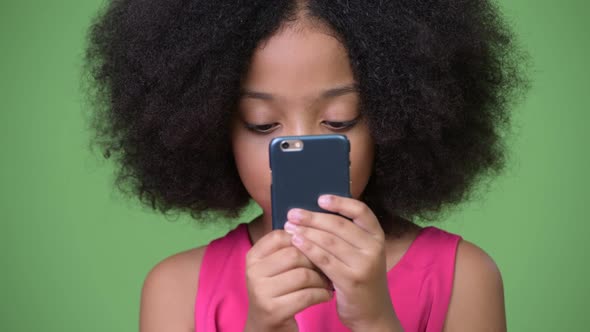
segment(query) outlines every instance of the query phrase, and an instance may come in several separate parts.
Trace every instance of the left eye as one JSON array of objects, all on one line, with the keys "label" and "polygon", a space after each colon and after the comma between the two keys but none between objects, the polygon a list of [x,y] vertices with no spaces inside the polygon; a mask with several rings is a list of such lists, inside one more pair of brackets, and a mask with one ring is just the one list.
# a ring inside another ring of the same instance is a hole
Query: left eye
[{"label": "left eye", "polygon": [[353,120],[340,122],[330,121],[323,121],[322,124],[327,127],[333,130],[344,130],[352,127],[358,122],[358,118]]}]

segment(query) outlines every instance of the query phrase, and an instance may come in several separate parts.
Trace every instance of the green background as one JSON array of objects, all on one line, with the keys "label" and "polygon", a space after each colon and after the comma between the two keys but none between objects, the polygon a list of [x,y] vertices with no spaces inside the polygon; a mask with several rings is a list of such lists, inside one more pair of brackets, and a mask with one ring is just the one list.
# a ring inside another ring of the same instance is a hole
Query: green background
[{"label": "green background", "polygon": [[[0,130],[1,139],[0,206],[3,214],[0,235],[0,331],[137,331],[140,291],[145,275],[158,261],[174,253],[203,244],[227,231],[227,227],[201,228],[192,224],[187,216],[172,222],[117,193],[113,185],[113,166],[87,150],[88,135],[82,115],[83,102],[79,79],[85,32],[93,14],[101,5],[101,1],[5,1],[0,4]],[[510,142],[510,167],[478,199],[462,205],[439,225],[479,245],[495,259],[504,276],[508,324],[511,331],[583,331],[590,325],[590,317],[587,313],[589,288],[587,208],[590,196],[588,143],[590,137],[585,128],[589,122],[590,50],[586,17],[590,7],[585,1],[505,0],[500,3],[533,59],[533,86],[526,100],[515,108],[515,135]]]}]

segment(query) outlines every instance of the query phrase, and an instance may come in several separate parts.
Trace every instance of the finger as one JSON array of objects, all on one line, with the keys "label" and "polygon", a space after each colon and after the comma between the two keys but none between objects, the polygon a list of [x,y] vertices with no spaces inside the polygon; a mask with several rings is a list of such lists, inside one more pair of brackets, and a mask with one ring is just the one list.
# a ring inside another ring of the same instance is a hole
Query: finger
[{"label": "finger", "polygon": [[359,249],[363,248],[366,241],[374,239],[369,233],[357,225],[346,219],[340,216],[327,213],[313,212],[301,209],[291,209],[287,214],[288,222],[298,225],[297,224],[325,231],[335,235],[336,236],[345,241],[350,245]]},{"label": "finger", "polygon": [[252,274],[256,276],[267,277],[272,277],[279,274],[299,267],[311,269],[317,269],[310,260],[289,242],[287,247],[282,248],[261,260],[252,264],[251,267],[253,269]]},{"label": "finger", "polygon": [[297,268],[285,272],[268,279],[268,284],[274,285],[274,288],[272,297],[278,297],[306,288],[321,288],[330,289],[331,285],[327,278],[318,272],[308,268]]},{"label": "finger", "polygon": [[325,250],[309,239],[295,234],[292,238],[292,243],[314,264],[325,273],[326,276],[335,284],[340,284],[343,278],[347,276],[349,268],[340,260],[329,252]]},{"label": "finger", "polygon": [[319,206],[329,211],[337,213],[352,220],[356,224],[369,233],[375,235],[383,236],[383,231],[376,217],[369,207],[365,203],[355,199],[333,195],[323,195],[318,198]]},{"label": "finger", "polygon": [[283,316],[293,316],[304,309],[313,305],[331,300],[333,295],[333,291],[323,288],[305,288],[276,298],[277,306],[277,310],[285,310]]},{"label": "finger", "polygon": [[253,263],[260,260],[282,248],[286,247],[291,245],[291,236],[283,230],[273,230],[258,240],[251,249],[247,252],[247,260]]},{"label": "finger", "polygon": [[[301,224],[293,224],[290,222],[286,222],[285,227],[286,231],[310,240],[324,250],[335,257],[349,268],[359,265],[354,262],[358,262],[359,259],[364,259],[361,254],[363,249],[352,245],[340,237],[333,234],[328,231],[305,226]],[[363,236],[370,238],[370,236],[364,230],[358,230],[363,233]],[[354,224],[353,227],[358,228]]]}]

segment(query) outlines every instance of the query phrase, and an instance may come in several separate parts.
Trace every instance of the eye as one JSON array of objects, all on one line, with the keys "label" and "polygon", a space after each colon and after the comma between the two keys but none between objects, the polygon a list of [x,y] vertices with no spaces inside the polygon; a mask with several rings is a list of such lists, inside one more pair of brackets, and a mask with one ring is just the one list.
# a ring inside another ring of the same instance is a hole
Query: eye
[{"label": "eye", "polygon": [[246,123],[245,122],[245,126],[247,129],[256,133],[264,134],[269,133],[275,130],[279,125],[278,123],[264,124],[259,124],[261,125]]},{"label": "eye", "polygon": [[358,123],[359,119],[359,117],[349,121],[322,121],[322,124],[332,130],[338,131],[342,131],[351,128]]}]

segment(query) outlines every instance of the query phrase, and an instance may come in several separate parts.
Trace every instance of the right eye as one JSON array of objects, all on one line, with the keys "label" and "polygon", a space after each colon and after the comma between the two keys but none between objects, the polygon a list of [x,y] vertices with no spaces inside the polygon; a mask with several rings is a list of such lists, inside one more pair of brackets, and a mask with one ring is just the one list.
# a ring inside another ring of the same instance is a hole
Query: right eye
[{"label": "right eye", "polygon": [[261,125],[255,124],[245,123],[245,125],[247,129],[256,133],[264,134],[269,133],[275,130],[279,125],[278,123],[264,124],[259,124]]}]

